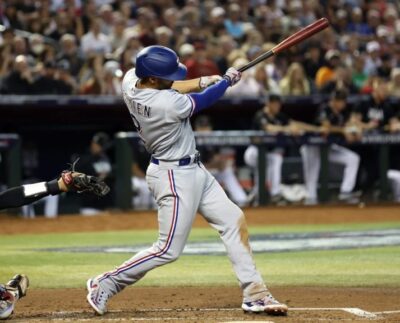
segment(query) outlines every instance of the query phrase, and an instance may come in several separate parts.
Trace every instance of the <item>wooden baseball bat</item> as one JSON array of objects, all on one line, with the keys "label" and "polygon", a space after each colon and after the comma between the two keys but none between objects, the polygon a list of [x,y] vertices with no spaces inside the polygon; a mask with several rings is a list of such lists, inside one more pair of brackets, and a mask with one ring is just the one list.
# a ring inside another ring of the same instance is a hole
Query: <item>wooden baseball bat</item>
[{"label": "wooden baseball bat", "polygon": [[327,18],[322,18],[305,27],[287,38],[272,48],[272,49],[261,55],[242,67],[238,69],[241,73],[248,69],[252,67],[262,61],[290,47],[297,44],[302,41],[321,31],[329,26],[329,22]]}]

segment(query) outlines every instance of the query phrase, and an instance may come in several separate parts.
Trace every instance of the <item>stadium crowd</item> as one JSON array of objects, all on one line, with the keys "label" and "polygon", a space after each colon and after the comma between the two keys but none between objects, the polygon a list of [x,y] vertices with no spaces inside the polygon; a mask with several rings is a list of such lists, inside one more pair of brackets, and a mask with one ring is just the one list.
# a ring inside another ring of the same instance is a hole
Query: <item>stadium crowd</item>
[{"label": "stadium crowd", "polygon": [[[255,118],[253,128],[271,133],[284,132],[294,136],[310,131],[326,135],[334,130],[341,133],[345,146],[358,141],[363,132],[400,131],[400,109],[392,105],[388,97],[400,98],[400,3],[396,0],[220,0],[140,0],[136,1],[116,0],[0,0],[0,94],[120,95],[122,78],[125,72],[135,66],[135,55],[144,47],[156,44],[173,48],[188,69],[188,78],[217,74],[222,75],[230,66],[241,67],[299,29],[322,17],[327,17],[332,26],[311,39],[257,65],[243,74],[241,82],[226,91],[226,97],[270,97]],[[354,201],[358,188],[367,189],[372,186],[378,177],[377,147],[341,147],[332,145],[328,161],[343,164],[345,168],[339,199]],[[318,112],[314,123],[306,125],[281,114],[281,96],[306,96],[325,93],[327,100]],[[311,151],[313,147],[302,147],[301,153],[304,170],[304,177],[310,204],[318,202],[316,195],[319,167],[319,151]],[[267,153],[268,167],[266,171],[271,196],[279,202],[282,194],[280,190],[284,149],[279,147]],[[391,150],[389,178],[393,183],[395,200],[400,200],[400,163],[395,145]],[[253,146],[243,158],[248,166],[256,169],[257,152]],[[360,100],[350,106],[347,100],[349,94],[365,94]],[[142,177],[133,172],[136,181]],[[240,198],[244,204],[249,198]]]},{"label": "stadium crowd", "polygon": [[102,0],[9,0],[0,2],[1,45],[0,50],[1,63],[0,68],[1,87],[0,92],[4,94],[120,94],[120,84],[123,73],[133,66],[135,54],[143,47],[154,44],[165,45],[176,50],[187,67],[189,78],[210,74],[222,74],[230,66],[241,66],[295,31],[323,16],[330,20],[332,26],[312,39],[255,68],[244,76],[239,86],[229,91],[228,96],[261,95],[271,92],[284,95],[307,95],[315,93],[330,93],[334,89],[345,87],[351,93],[370,93],[373,79],[379,77],[389,81],[389,95],[400,96],[400,6],[398,1],[334,0],[242,0],[232,1],[164,0],[146,1]]}]

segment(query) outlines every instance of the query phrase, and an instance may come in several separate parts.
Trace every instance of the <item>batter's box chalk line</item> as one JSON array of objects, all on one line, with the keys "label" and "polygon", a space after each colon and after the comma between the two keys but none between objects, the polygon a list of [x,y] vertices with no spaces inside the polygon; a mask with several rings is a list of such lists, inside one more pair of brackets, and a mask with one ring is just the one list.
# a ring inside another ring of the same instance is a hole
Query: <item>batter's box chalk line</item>
[{"label": "batter's box chalk line", "polygon": [[[349,313],[360,318],[368,319],[372,320],[379,319],[381,315],[390,314],[395,314],[400,313],[400,310],[374,312],[370,312],[357,308],[289,308],[289,313],[298,311],[298,312],[331,311],[340,311]],[[123,310],[112,310],[108,312],[111,314],[132,314],[132,312],[137,313],[156,313],[189,312],[238,312],[243,310],[239,308],[178,308],[174,309],[170,308],[160,308],[156,309],[139,309],[131,311]],[[155,317],[141,318],[137,317],[133,318],[121,318],[101,317],[101,320],[108,321],[186,321],[197,320],[200,318],[196,317]],[[92,313],[87,311],[61,311],[59,312],[53,312],[48,319],[55,321],[63,321],[68,320],[71,318],[61,316],[68,316],[80,314],[87,314]],[[246,321],[220,321],[220,323],[235,323],[246,322],[257,323],[261,322],[266,323],[275,323],[272,321],[254,321],[248,320]],[[80,318],[79,321],[92,321],[94,318]],[[322,321],[325,319],[319,318],[318,321]],[[32,322],[36,320],[36,318],[32,318]],[[232,320],[231,318],[227,318],[228,320]],[[342,319],[345,321],[349,319]]]}]

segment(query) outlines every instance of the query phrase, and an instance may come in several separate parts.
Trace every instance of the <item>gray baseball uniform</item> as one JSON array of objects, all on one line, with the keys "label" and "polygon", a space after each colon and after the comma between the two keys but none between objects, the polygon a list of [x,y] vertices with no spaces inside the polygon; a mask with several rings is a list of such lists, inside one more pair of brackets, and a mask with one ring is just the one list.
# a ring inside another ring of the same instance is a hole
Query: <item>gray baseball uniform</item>
[{"label": "gray baseball uniform", "polygon": [[197,211],[218,231],[225,246],[242,289],[245,302],[254,301],[266,296],[268,292],[253,260],[244,216],[239,207],[229,200],[224,191],[215,179],[196,158],[195,138],[189,120],[194,108],[191,96],[171,90],[140,89],[136,87],[137,78],[133,69],[125,75],[123,82],[123,95],[136,127],[143,139],[146,147],[153,157],[146,174],[147,183],[158,204],[159,239],[152,247],[137,254],[117,268],[98,277],[101,287],[111,296],[142,278],[148,271],[177,259],[183,250],[193,223]]}]

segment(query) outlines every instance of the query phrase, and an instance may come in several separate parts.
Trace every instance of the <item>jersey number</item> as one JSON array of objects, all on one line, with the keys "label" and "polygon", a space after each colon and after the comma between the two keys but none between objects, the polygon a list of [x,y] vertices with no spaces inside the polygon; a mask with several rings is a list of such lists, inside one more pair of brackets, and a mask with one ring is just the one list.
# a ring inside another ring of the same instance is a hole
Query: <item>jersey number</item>
[{"label": "jersey number", "polygon": [[131,115],[134,125],[135,129],[140,133],[142,132],[142,126],[141,128],[140,124],[135,116],[131,113]]},{"label": "jersey number", "polygon": [[131,113],[130,115],[131,115],[134,125],[135,128],[143,142],[144,143],[146,142],[142,136],[142,126],[141,128],[140,124],[135,116]]}]

